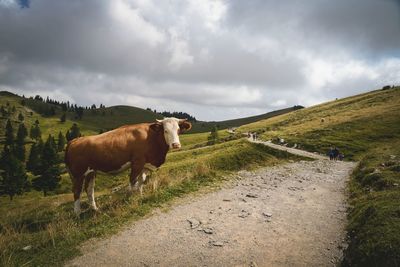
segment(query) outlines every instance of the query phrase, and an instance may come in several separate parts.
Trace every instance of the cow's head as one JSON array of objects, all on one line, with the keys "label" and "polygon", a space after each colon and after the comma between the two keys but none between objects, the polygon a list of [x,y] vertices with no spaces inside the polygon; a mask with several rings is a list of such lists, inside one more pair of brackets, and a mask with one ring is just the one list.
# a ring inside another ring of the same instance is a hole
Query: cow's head
[{"label": "cow's head", "polygon": [[172,149],[179,149],[181,146],[179,138],[179,134],[180,134],[191,129],[192,126],[190,122],[189,122],[185,119],[170,118],[166,118],[162,120],[157,120],[157,124],[163,127],[159,127],[159,130],[162,130],[164,135],[165,140],[168,146]]}]

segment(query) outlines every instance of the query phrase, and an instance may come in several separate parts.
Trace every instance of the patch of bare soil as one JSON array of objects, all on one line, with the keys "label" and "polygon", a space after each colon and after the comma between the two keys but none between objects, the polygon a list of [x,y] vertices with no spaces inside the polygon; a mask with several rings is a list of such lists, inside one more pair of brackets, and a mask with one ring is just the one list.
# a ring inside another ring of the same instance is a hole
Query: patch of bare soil
[{"label": "patch of bare soil", "polygon": [[157,212],[151,217],[138,221],[116,235],[104,240],[91,240],[81,247],[83,255],[70,262],[67,266],[335,266],[339,261],[344,247],[346,215],[345,190],[346,181],[355,164],[350,162],[333,162],[316,157],[320,160],[294,162],[278,166],[261,169],[254,172],[241,171],[233,181],[227,183],[222,190],[195,197],[188,196],[185,201],[174,206],[167,213]]}]

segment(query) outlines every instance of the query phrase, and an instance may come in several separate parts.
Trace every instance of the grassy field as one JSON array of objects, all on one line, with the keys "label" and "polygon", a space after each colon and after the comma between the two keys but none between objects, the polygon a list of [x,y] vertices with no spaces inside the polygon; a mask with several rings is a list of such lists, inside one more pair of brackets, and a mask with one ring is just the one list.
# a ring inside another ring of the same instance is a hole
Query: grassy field
[{"label": "grassy field", "polygon": [[[16,197],[14,201],[10,201],[5,197],[0,198],[0,211],[2,215],[0,221],[0,265],[7,266],[50,266],[59,265],[66,260],[78,254],[78,245],[89,238],[109,235],[116,232],[122,226],[149,213],[153,209],[187,193],[196,191],[201,187],[215,188],[233,172],[242,169],[248,169],[281,163],[289,159],[300,159],[284,152],[273,150],[261,145],[252,144],[242,139],[210,146],[171,153],[168,155],[167,162],[160,170],[153,174],[145,188],[144,195],[128,197],[125,189],[128,184],[128,172],[114,177],[99,175],[96,181],[96,198],[101,210],[99,214],[87,209],[78,220],[72,212],[72,194],[62,194],[44,197],[37,192],[31,192],[22,197]],[[22,249],[27,246],[32,246],[27,252]],[[88,208],[85,202],[82,208]],[[113,192],[116,188],[121,190]]]},{"label": "grassy field", "polygon": [[400,87],[388,90],[379,90],[330,102],[316,106],[240,127],[238,131],[244,132],[253,131],[260,133],[261,139],[268,140],[284,139],[288,146],[296,145],[306,150],[325,154],[331,146],[337,146],[344,154],[346,160],[355,160],[361,162],[352,175],[349,185],[349,203],[350,203],[348,232],[349,236],[349,246],[345,253],[344,266],[400,266],[400,131]]},{"label": "grassy field", "polygon": [[[96,181],[96,196],[102,212],[94,213],[88,210],[78,220],[72,213],[72,199],[69,178],[64,173],[61,185],[56,194],[45,198],[40,193],[32,191],[21,197],[17,197],[11,202],[5,197],[0,198],[0,211],[3,215],[0,220],[0,265],[12,266],[31,265],[35,266],[56,265],[70,258],[78,253],[77,247],[83,241],[93,237],[108,235],[117,231],[121,225],[146,215],[153,209],[175,198],[203,187],[210,188],[216,187],[233,172],[245,168],[254,168],[283,162],[293,156],[250,143],[241,139],[223,142],[211,146],[207,144],[208,133],[196,133],[181,136],[183,150],[169,154],[165,165],[151,177],[143,196],[127,197],[124,189],[127,185],[127,173],[112,177],[99,175]],[[400,166],[400,87],[388,90],[379,90],[330,102],[263,120],[240,127],[233,139],[248,131],[258,132],[261,139],[272,140],[283,137],[288,146],[296,145],[311,152],[326,153],[330,146],[337,146],[345,155],[345,159],[360,161],[349,183],[349,203],[350,203],[348,232],[349,236],[349,246],[345,253],[344,266],[398,266],[400,262]],[[22,111],[28,124],[39,119],[44,137],[49,133],[56,134],[61,128],[65,132],[73,123],[69,120],[64,124],[59,123],[58,116],[51,118],[44,118],[19,105],[17,98],[1,96],[0,106],[4,100],[16,105],[17,112]],[[98,132],[99,122],[89,116],[87,120],[93,119],[92,123],[78,122],[84,135]],[[231,135],[226,131],[219,131],[220,140],[227,140]],[[33,247],[25,252],[22,248],[29,245]],[[115,192],[111,189],[123,188]]]}]

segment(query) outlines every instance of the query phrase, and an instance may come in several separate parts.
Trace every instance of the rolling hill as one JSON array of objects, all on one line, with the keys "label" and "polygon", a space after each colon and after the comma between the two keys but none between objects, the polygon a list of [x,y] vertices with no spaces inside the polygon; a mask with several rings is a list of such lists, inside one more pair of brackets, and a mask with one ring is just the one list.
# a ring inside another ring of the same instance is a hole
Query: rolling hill
[{"label": "rolling hill", "polygon": [[[59,118],[64,112],[60,106],[33,99],[23,98],[10,92],[0,91],[0,105],[6,106],[8,102],[11,108],[15,106],[16,110],[12,115],[12,119],[17,122],[19,113],[23,114],[26,124],[31,125],[35,120],[39,120],[44,136],[48,134],[56,134],[52,125],[58,125],[58,128],[64,133],[71,127],[72,123],[77,123],[81,130],[85,134],[92,134],[116,128],[123,125],[154,121],[164,117],[157,113],[136,107],[119,105],[109,107],[84,110],[84,114],[81,119],[77,119],[75,112],[66,112],[66,123],[60,123]],[[220,130],[238,126],[279,115],[303,108],[301,105],[288,108],[278,110],[255,116],[247,117],[238,119],[221,121],[198,121],[193,123],[193,127],[190,133],[197,133],[210,132],[216,125]],[[55,115],[45,116],[39,115],[50,108],[54,110]],[[0,115],[0,124],[5,124],[5,118]],[[4,127],[0,128],[0,136],[2,131]],[[25,106],[21,105],[24,100]]]}]

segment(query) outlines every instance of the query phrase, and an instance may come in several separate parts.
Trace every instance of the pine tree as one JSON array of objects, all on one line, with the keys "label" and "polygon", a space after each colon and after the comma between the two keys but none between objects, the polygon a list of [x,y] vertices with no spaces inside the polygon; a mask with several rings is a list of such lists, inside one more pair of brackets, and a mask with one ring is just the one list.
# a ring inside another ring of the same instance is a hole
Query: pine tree
[{"label": "pine tree", "polygon": [[24,122],[24,117],[21,112],[20,114],[19,112],[18,119],[18,120],[22,122],[23,120]]},{"label": "pine tree", "polygon": [[66,115],[67,114],[63,113],[60,118],[60,122],[63,123],[66,121]]},{"label": "pine tree", "polygon": [[216,126],[214,127],[213,127],[211,131],[209,137],[208,135],[208,140],[210,144],[214,144],[219,140],[218,129]]},{"label": "pine tree", "polygon": [[58,137],[57,150],[59,152],[63,151],[66,141],[65,137],[64,136],[60,130]]},{"label": "pine tree", "polygon": [[30,130],[30,138],[36,140],[42,139],[41,138],[41,131],[38,123],[34,123],[36,124],[32,126]]},{"label": "pine tree", "polygon": [[24,162],[25,160],[25,138],[27,137],[28,133],[26,128],[24,124],[22,122],[19,126],[17,133],[17,136],[15,146],[15,155],[20,161]]},{"label": "pine tree", "polygon": [[41,156],[40,172],[40,176],[33,180],[33,186],[36,190],[43,191],[45,197],[48,192],[53,190],[57,188],[61,179],[60,174],[61,172],[58,165],[58,161],[59,161],[55,146],[54,138],[50,134],[44,146]]},{"label": "pine tree", "polygon": [[2,105],[0,108],[0,112],[3,117],[7,117],[8,113],[4,106]]},{"label": "pine tree", "polygon": [[81,136],[80,130],[77,124],[75,122],[67,133],[66,135],[67,141],[70,141],[76,138]]},{"label": "pine tree", "polygon": [[28,182],[26,173],[22,162],[20,161],[13,155],[12,150],[9,149],[8,146],[5,146],[0,160],[0,165],[1,170],[0,171],[1,175],[0,186],[0,194],[7,195],[10,197],[11,201],[15,195],[21,195],[28,187]]},{"label": "pine tree", "polygon": [[34,143],[31,148],[27,163],[26,164],[26,169],[34,174],[38,173],[40,164],[40,153],[38,145],[35,143]]},{"label": "pine tree", "polygon": [[6,126],[5,141],[5,145],[13,146],[12,145],[14,144],[14,131],[10,120],[7,120]]},{"label": "pine tree", "polygon": [[24,142],[25,139],[28,135],[28,131],[24,124],[25,123],[21,123],[18,128],[17,135],[17,142],[19,141]]}]

